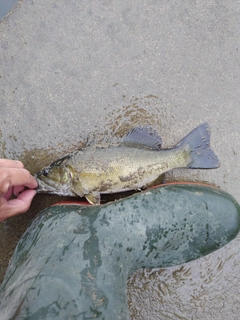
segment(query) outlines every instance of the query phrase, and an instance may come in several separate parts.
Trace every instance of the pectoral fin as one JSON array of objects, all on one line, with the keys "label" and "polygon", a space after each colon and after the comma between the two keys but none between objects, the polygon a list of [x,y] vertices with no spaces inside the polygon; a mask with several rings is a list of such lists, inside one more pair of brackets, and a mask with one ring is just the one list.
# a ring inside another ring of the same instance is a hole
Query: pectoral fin
[{"label": "pectoral fin", "polygon": [[81,197],[85,196],[85,193],[80,182],[78,180],[74,180],[72,184],[73,190],[77,195]]},{"label": "pectoral fin", "polygon": [[96,192],[91,192],[93,193],[90,193],[86,195],[85,196],[88,202],[92,204],[93,205],[99,205],[100,203],[100,193]]},{"label": "pectoral fin", "polygon": [[100,204],[100,193],[96,191],[92,191],[92,192],[88,189],[83,187],[81,183],[77,178],[76,180],[74,180],[72,184],[73,190],[75,193],[81,197],[85,197],[90,204],[96,205]]}]

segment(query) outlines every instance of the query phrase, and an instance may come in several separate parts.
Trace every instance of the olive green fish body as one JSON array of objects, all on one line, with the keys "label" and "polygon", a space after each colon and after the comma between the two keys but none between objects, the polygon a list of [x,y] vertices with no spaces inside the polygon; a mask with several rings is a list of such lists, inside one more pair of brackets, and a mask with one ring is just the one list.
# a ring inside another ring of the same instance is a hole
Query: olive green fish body
[{"label": "olive green fish body", "polygon": [[[160,149],[161,139],[155,132],[148,132],[146,128],[135,128],[128,134],[122,144],[116,145],[110,145],[106,147],[95,146],[77,150],[59,160],[56,161],[38,173],[37,177],[39,184],[39,192],[44,192],[62,195],[79,196],[85,196],[90,203],[95,204],[100,202],[100,194],[117,192],[144,188],[164,173],[175,168],[214,168],[218,166],[219,162],[216,156],[209,146],[209,139],[210,135],[208,125],[203,124],[195,129],[178,144],[175,148],[169,149]],[[138,135],[142,135],[140,139]]]},{"label": "olive green fish body", "polygon": [[178,167],[187,167],[191,161],[190,152],[185,148],[178,148],[170,150],[161,151],[151,150],[144,150],[137,148],[120,147],[110,147],[106,149],[101,148],[97,148],[93,151],[82,151],[75,154],[68,162],[69,169],[72,173],[74,177],[74,183],[78,183],[82,187],[83,192],[98,191],[101,193],[117,192],[132,189],[136,189],[141,188],[154,180],[163,173]]}]

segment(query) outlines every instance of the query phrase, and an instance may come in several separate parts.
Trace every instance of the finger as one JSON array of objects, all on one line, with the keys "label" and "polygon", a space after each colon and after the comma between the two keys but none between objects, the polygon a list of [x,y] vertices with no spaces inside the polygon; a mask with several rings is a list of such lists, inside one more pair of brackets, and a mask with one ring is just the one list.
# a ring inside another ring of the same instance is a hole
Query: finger
[{"label": "finger", "polygon": [[0,159],[0,167],[13,168],[24,168],[24,166],[22,162],[17,160],[4,159]]},{"label": "finger", "polygon": [[1,188],[0,192],[3,194],[6,193],[10,186],[25,186],[29,188],[35,188],[39,185],[38,184],[36,180],[30,173],[28,170],[21,168],[0,168],[0,182]]},{"label": "finger", "polygon": [[18,196],[25,188],[25,186],[16,186],[14,187],[13,188],[12,193],[16,196]]},{"label": "finger", "polygon": [[7,200],[10,198],[13,193],[13,187],[10,187],[7,192],[7,193],[2,196]]},{"label": "finger", "polygon": [[7,192],[7,193],[2,196],[7,200],[12,196],[12,195],[17,196],[27,187],[24,186],[17,186],[13,187],[10,187]]},{"label": "finger", "polygon": [[16,200],[18,200],[24,202],[26,204],[28,204],[27,210],[28,210],[31,204],[32,200],[37,193],[37,191],[36,190],[28,189],[26,190],[25,190],[19,195],[17,199],[13,199]]},{"label": "finger", "polygon": [[[23,176],[24,179],[22,180],[20,179],[16,176],[13,177],[13,186],[22,186],[20,185],[27,187],[31,189],[37,188],[38,187],[38,183],[36,179],[25,169],[14,169],[12,170],[24,171]],[[15,180],[16,178],[16,182],[15,184]],[[27,180],[24,180],[25,179]]]},{"label": "finger", "polygon": [[33,198],[36,194],[36,190],[29,190],[29,189],[22,192],[17,199],[15,199],[8,201],[2,198],[0,202],[0,221],[2,221],[18,214],[26,212],[29,208],[31,204]]}]

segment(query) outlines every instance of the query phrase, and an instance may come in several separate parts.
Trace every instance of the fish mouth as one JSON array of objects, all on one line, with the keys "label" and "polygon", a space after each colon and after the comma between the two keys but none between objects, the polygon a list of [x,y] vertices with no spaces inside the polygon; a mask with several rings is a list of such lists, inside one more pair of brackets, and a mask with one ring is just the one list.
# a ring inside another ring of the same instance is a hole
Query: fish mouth
[{"label": "fish mouth", "polygon": [[34,176],[37,181],[38,185],[36,189],[35,190],[39,193],[52,193],[56,192],[56,188],[55,188],[50,185],[48,185],[37,177],[37,175]]},{"label": "fish mouth", "polygon": [[38,178],[37,179],[37,175],[35,175],[35,179],[37,180],[38,185],[36,189],[37,193],[47,194],[51,194],[61,196],[77,196],[75,193],[71,192],[71,191],[68,185],[60,185],[60,186],[56,184],[52,185]]}]

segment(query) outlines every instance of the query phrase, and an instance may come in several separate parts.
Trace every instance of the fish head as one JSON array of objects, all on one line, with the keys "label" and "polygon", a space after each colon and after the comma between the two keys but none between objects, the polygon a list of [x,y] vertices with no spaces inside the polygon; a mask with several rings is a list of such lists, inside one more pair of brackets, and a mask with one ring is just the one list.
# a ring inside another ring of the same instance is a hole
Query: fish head
[{"label": "fish head", "polygon": [[72,180],[73,175],[72,172],[71,168],[64,165],[51,165],[44,168],[35,175],[38,185],[37,192],[42,193],[48,193],[60,195],[74,195],[71,190]]}]

